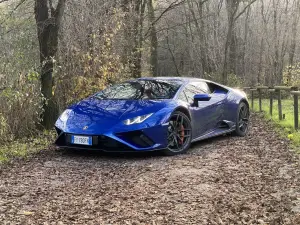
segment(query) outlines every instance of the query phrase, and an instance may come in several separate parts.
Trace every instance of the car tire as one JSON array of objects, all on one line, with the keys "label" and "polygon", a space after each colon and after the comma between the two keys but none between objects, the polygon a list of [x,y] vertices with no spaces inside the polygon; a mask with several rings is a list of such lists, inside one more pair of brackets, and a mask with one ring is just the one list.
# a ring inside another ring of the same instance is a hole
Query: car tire
[{"label": "car tire", "polygon": [[245,102],[241,102],[238,107],[237,114],[236,124],[236,128],[234,132],[234,133],[236,136],[245,137],[249,130],[249,120],[250,112],[249,107]]},{"label": "car tire", "polygon": [[168,141],[168,145],[166,149],[163,150],[163,154],[167,156],[172,156],[180,154],[186,153],[190,146],[192,138],[192,129],[191,122],[188,116],[183,113],[179,111],[175,111],[171,116],[169,120],[168,132],[167,137]]}]

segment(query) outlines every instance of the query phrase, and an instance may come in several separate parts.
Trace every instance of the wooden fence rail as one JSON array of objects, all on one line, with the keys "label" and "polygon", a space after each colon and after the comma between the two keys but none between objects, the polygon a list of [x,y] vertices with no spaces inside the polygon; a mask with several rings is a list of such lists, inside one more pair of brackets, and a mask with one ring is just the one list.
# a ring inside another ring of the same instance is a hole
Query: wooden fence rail
[{"label": "wooden fence rail", "polygon": [[273,115],[273,102],[276,96],[277,96],[278,106],[278,114],[279,120],[281,120],[285,119],[283,114],[282,111],[282,93],[283,91],[288,92],[292,95],[293,95],[294,103],[294,127],[297,131],[299,127],[299,110],[298,108],[299,104],[298,102],[300,94],[300,91],[298,91],[298,87],[277,86],[274,87],[260,86],[256,86],[258,87],[243,87],[244,91],[250,91],[251,99],[251,107],[253,110],[254,106],[254,95],[256,91],[258,95],[259,106],[259,110],[261,113],[262,109],[262,92],[266,90],[269,94],[269,113],[272,117]]}]

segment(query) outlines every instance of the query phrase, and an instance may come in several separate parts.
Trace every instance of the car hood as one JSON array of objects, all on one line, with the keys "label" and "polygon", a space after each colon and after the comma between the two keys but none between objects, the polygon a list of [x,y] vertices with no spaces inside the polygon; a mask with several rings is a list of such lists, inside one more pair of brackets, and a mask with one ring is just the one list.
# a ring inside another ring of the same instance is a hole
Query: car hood
[{"label": "car hood", "polygon": [[64,127],[66,128],[65,132],[77,133],[85,128],[85,133],[99,132],[99,125],[101,128],[101,133],[108,130],[117,124],[124,120],[138,116],[145,115],[150,113],[154,113],[160,110],[165,107],[170,100],[100,100],[96,98],[92,97],[91,98],[85,99],[74,105],[70,108],[72,111],[69,115]]}]

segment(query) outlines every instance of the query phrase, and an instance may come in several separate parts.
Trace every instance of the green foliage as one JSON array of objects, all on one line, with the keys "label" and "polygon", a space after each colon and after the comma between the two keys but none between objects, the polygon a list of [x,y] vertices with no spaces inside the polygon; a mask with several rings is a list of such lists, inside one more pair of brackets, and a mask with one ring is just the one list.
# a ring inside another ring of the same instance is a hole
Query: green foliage
[{"label": "green foliage", "polygon": [[26,14],[27,8],[22,8],[26,5],[22,5],[16,10],[11,9],[14,13],[12,15],[10,9],[5,9],[0,10],[0,22],[1,26],[0,33],[0,47],[1,45],[0,58],[1,61],[0,66],[0,74],[10,75],[8,80],[8,84],[9,83],[17,78],[16,75],[20,73],[24,73],[28,71],[33,67],[37,67],[39,60],[38,42],[36,38],[36,26],[35,21],[33,16],[27,16],[33,14]]},{"label": "green foliage", "polygon": [[[63,56],[58,59],[60,64],[56,65],[55,74],[55,83],[53,92],[61,110],[71,103],[75,102],[103,89],[107,86],[116,82],[128,79],[128,67],[114,47],[116,44],[121,33],[123,24],[121,22],[124,15],[117,10],[114,10],[114,16],[110,22],[110,26],[106,25],[100,35],[98,31],[91,31],[88,36],[88,48],[83,49],[83,48],[73,46],[67,58]],[[69,61],[66,59],[72,59]]]},{"label": "green foliage", "polygon": [[6,134],[7,136],[8,130],[8,126],[7,121],[3,114],[0,113],[0,141],[2,136],[3,138]]},{"label": "green foliage", "polygon": [[3,90],[0,94],[0,143],[14,140],[16,138],[21,138],[25,136],[30,136],[31,133],[35,133],[37,126],[40,121],[40,116],[42,112],[42,96],[40,92],[40,85],[38,73],[32,70],[28,71],[30,72],[24,74],[20,73],[18,79],[10,86]]},{"label": "green foliage", "polygon": [[48,132],[48,131],[38,135],[33,138],[23,138],[10,142],[5,142],[0,145],[0,165],[4,163],[6,163],[16,158],[25,158],[33,154],[46,148],[52,143],[54,138],[55,138],[55,132],[53,131]]},{"label": "green foliage", "polygon": [[290,86],[300,86],[300,62],[299,62],[294,65],[290,65],[285,68],[283,72],[283,81],[285,85]]},{"label": "green foliage", "polygon": [[[262,103],[264,114],[264,116],[269,120],[273,121],[276,126],[278,127],[278,131],[286,138],[290,139],[293,145],[297,147],[300,147],[300,132],[295,130],[294,127],[294,112],[293,99],[283,99],[282,102],[282,106],[283,114],[285,114],[285,119],[280,121],[279,119],[278,112],[278,105],[276,100],[274,100],[273,105],[273,116],[271,117],[269,113],[269,99],[264,99],[263,98]],[[259,100],[255,99],[254,104],[254,111],[259,111],[259,106],[258,101]]]},{"label": "green foliage", "polygon": [[240,77],[239,77],[235,74],[230,73],[229,75],[228,73],[228,83],[227,85],[231,87],[238,87],[242,86],[243,82],[244,83]]},{"label": "green foliage", "polygon": [[26,4],[21,4],[17,7],[19,2],[13,1],[8,4],[2,4],[0,10],[0,44],[1,48],[0,55],[0,88],[6,87],[0,93],[0,147],[4,143],[9,143],[18,138],[28,137],[35,132],[39,121],[41,110],[41,101],[42,97],[40,93],[40,83],[38,74],[36,70],[39,59],[38,42],[36,36],[36,25],[31,5],[32,1],[27,1]]},{"label": "green foliage", "polygon": [[[234,87],[239,87],[243,86],[244,82],[241,78],[236,75],[236,74],[231,73],[229,74],[228,75],[227,86]],[[220,73],[213,73],[209,74],[205,74],[205,76],[209,79],[210,79],[214,81],[222,84],[223,82],[222,74]]]}]

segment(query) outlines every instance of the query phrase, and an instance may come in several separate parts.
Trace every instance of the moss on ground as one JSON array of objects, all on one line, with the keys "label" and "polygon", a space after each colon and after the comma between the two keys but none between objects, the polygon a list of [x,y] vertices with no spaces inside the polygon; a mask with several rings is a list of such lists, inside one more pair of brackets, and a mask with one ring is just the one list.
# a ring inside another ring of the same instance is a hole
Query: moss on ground
[{"label": "moss on ground", "polygon": [[12,160],[18,158],[26,158],[35,153],[47,148],[53,142],[54,138],[54,132],[48,132],[48,131],[42,133],[35,137],[21,139],[6,143],[0,145],[0,165],[4,163],[10,162]]}]

